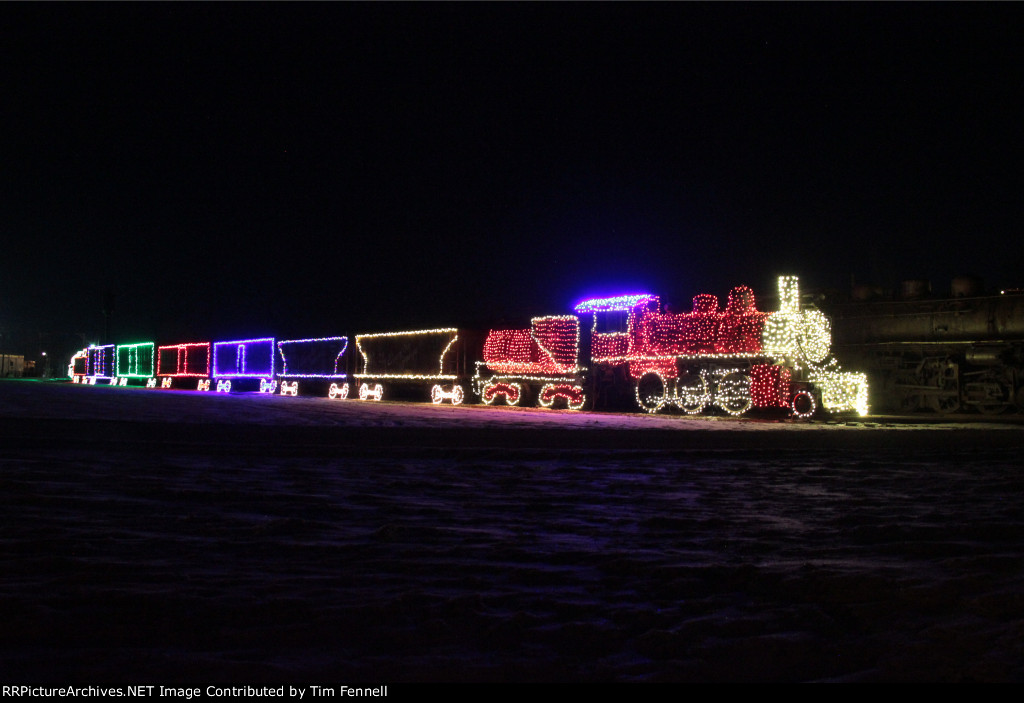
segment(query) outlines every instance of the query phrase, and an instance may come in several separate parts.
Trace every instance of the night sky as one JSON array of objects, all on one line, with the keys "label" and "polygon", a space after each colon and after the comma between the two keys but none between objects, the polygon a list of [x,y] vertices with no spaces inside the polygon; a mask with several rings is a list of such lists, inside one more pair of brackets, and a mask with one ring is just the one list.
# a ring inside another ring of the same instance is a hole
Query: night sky
[{"label": "night sky", "polygon": [[779,273],[799,274],[806,287],[849,289],[851,281],[891,286],[906,278],[928,278],[941,294],[956,274],[978,274],[989,288],[1022,286],[1022,85],[1024,9],[1020,4],[662,4],[30,3],[0,7],[0,174],[0,335],[27,354],[50,335],[81,333],[86,341],[101,341],[105,294],[115,296],[109,341],[206,342],[261,334],[287,338],[444,326],[479,326],[565,312],[584,296],[645,289],[686,310],[693,295],[745,284],[769,294]]}]

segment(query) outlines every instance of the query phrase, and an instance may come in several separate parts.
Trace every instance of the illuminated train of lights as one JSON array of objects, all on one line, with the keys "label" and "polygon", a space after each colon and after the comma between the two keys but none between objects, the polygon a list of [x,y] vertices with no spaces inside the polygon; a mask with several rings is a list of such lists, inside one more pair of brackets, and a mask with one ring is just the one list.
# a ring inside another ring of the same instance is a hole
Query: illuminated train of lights
[{"label": "illuminated train of lights", "polygon": [[442,328],[354,335],[354,353],[346,336],[288,340],[268,338],[161,345],[150,342],[87,347],[73,355],[67,372],[76,384],[143,385],[150,388],[229,392],[246,391],[286,395],[318,395],[333,399],[408,399],[458,405],[467,402],[570,409],[635,407],[652,414],[673,408],[692,415],[714,409],[739,416],[753,409],[782,409],[798,417],[810,417],[818,411],[867,413],[866,375],[842,371],[830,353],[830,320],[817,309],[801,309],[798,279],[789,275],[778,280],[780,307],[776,312],[757,311],[753,292],[746,285],[733,288],[723,309],[714,295],[696,295],[691,313],[663,311],[658,296],[642,293],[580,301],[573,314],[534,317],[529,329],[491,329],[485,335],[455,328]]}]

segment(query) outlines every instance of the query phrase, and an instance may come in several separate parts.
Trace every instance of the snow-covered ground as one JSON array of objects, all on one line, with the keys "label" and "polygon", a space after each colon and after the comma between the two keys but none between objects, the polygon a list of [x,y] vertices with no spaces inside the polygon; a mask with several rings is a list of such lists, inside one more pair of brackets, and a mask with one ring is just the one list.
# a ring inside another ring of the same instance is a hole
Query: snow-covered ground
[{"label": "snow-covered ground", "polygon": [[793,418],[735,417],[724,415],[649,414],[622,412],[580,412],[535,408],[395,402],[367,402],[249,393],[227,394],[222,393],[48,383],[0,382],[0,417],[78,420],[124,420],[134,422],[238,424],[280,426],[412,427],[477,429],[514,428],[560,429],[659,430],[678,432],[795,432],[897,430],[948,430],[955,429],[1019,431],[1022,425],[1009,416],[957,416],[952,419],[926,415],[900,418],[846,415],[819,421],[804,421]]},{"label": "snow-covered ground", "polygon": [[5,682],[173,682],[624,681],[1023,681],[1024,661],[1024,476],[1019,458],[1024,432],[1010,421],[943,422],[872,418],[814,423],[417,405],[10,382],[0,384],[0,673]]}]

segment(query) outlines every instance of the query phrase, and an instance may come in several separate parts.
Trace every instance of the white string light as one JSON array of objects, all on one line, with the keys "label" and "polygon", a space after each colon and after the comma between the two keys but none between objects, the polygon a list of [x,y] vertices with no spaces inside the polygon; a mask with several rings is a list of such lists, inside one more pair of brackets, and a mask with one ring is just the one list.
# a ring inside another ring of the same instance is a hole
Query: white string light
[{"label": "white string light", "polygon": [[283,379],[280,383],[280,395],[296,397],[298,394],[298,381],[294,381],[290,383]]}]

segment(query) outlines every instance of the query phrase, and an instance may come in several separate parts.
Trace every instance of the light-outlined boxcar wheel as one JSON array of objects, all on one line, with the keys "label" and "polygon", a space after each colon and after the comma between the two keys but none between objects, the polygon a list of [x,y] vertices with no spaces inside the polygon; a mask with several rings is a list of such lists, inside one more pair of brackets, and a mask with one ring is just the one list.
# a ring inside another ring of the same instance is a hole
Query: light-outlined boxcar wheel
[{"label": "light-outlined boxcar wheel", "polygon": [[508,383],[508,391],[505,395],[505,404],[508,406],[515,406],[520,404],[524,396],[522,383]]},{"label": "light-outlined boxcar wheel", "polygon": [[570,411],[580,411],[585,409],[589,409],[589,399],[584,390],[580,387],[578,400],[574,400],[571,398],[567,398],[567,406]]},{"label": "light-outlined boxcar wheel", "polygon": [[494,388],[494,384],[486,384],[480,394],[482,403],[489,406],[493,405],[498,395]]},{"label": "light-outlined boxcar wheel", "polygon": [[539,407],[547,408],[551,408],[554,402],[555,396],[555,384],[549,383],[543,386],[537,396],[537,403]]}]

